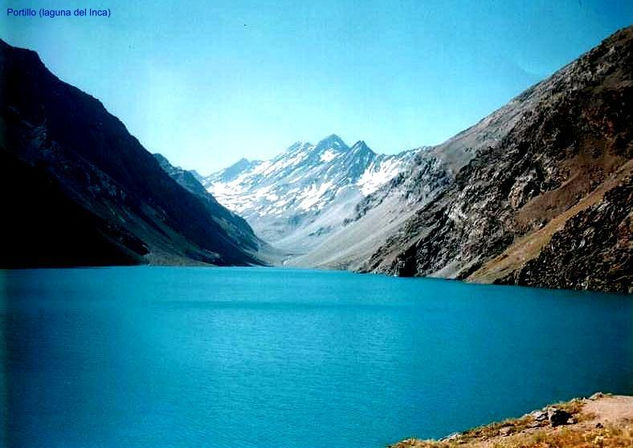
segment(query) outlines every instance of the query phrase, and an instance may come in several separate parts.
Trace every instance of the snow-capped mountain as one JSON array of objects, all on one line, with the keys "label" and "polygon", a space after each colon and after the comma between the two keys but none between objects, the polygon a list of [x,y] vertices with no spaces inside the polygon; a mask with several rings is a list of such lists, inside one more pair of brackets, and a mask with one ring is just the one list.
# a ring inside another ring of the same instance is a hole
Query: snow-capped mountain
[{"label": "snow-capped mountain", "polygon": [[375,154],[362,140],[349,147],[337,135],[332,135],[315,144],[298,141],[273,159],[266,161],[250,161],[243,159],[231,166],[202,179],[204,187],[222,204],[245,218],[260,237],[276,246],[298,255],[310,250],[356,215],[356,207],[359,202],[394,178],[410,163],[417,151],[413,150],[394,155]]}]

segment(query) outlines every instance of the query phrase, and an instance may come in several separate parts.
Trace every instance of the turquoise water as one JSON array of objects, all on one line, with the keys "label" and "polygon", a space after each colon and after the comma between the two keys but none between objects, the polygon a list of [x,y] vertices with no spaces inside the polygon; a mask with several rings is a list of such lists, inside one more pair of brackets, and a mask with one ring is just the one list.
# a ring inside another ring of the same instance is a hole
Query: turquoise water
[{"label": "turquoise water", "polygon": [[501,418],[516,416],[550,402],[601,391],[633,394],[633,299],[625,296],[480,285],[429,279],[403,279],[346,273],[259,268],[123,268],[1,271],[3,350],[5,444],[12,447],[359,447],[381,447],[409,436],[436,437]]}]

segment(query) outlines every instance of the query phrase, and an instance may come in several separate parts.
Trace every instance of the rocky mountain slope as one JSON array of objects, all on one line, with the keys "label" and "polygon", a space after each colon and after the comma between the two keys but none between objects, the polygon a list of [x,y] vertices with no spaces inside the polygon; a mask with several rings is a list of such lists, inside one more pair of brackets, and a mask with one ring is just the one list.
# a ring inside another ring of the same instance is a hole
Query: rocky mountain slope
[{"label": "rocky mountain slope", "polygon": [[207,263],[223,265],[260,263],[256,254],[260,243],[246,222],[221,206],[204,191],[193,191],[186,179],[177,182],[166,173],[155,158],[131,135],[117,118],[108,113],[98,100],[61,81],[48,71],[34,52],[12,47],[0,40],[0,78],[3,82],[0,101],[0,127],[1,191],[4,214],[0,230],[2,240],[1,267],[161,263],[178,264]]},{"label": "rocky mountain slope", "polygon": [[[387,185],[378,195],[388,198],[408,192],[423,201],[360,269],[406,276],[420,275],[524,285],[633,292],[633,205],[631,193],[633,178],[633,26],[614,34],[588,53],[517,97],[506,106],[446,143],[429,151],[400,177],[410,184],[403,190],[395,183]],[[415,180],[427,169],[429,157],[438,159],[447,168],[445,180],[430,198],[421,190],[427,183]]]},{"label": "rocky mountain slope", "polygon": [[497,144],[505,137],[531,106],[531,97],[516,99],[474,125],[441,144],[433,147],[420,147],[411,162],[402,166],[397,175],[361,200],[356,206],[350,217],[346,219],[343,226],[330,234],[307,254],[289,260],[290,265],[344,269],[367,270],[367,260],[383,246],[389,238],[398,233],[408,219],[443,192],[453,183],[458,172],[481,150]]},{"label": "rocky mountain slope", "polygon": [[315,144],[297,142],[272,160],[252,162],[242,159],[233,166],[204,178],[203,184],[221,203],[247,219],[257,234],[267,241],[291,254],[303,254],[316,247],[330,235],[335,233],[354,217],[356,207],[359,202],[395,177],[413,158],[416,151],[409,151],[396,155],[377,155],[361,140],[349,148],[337,135],[332,135]]}]

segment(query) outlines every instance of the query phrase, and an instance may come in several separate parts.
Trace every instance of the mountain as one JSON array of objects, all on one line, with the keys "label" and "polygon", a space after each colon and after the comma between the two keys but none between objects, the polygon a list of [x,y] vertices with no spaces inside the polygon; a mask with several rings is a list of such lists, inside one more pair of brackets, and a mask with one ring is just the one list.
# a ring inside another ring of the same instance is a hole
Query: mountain
[{"label": "mountain", "polygon": [[[242,173],[251,169],[262,163],[261,161],[250,161],[244,158],[242,158],[237,162],[229,167],[215,174],[210,176],[209,178],[216,182],[220,182],[225,183],[233,181],[237,177]],[[205,182],[205,178],[204,177],[200,179],[201,182]],[[208,179],[206,183],[209,183]]]},{"label": "mountain", "polygon": [[366,197],[396,176],[415,156],[416,151],[409,151],[396,155],[381,155],[374,153],[362,140],[350,147],[336,135],[332,135],[315,144],[298,142],[271,160],[250,162],[243,159],[230,167],[205,178],[202,183],[222,204],[245,218],[259,236],[273,245],[295,256],[304,254],[315,248],[330,235],[342,228],[355,215],[356,206]]},{"label": "mountain", "polygon": [[252,229],[244,219],[236,214],[230,211],[218,203],[216,199],[208,192],[200,182],[194,171],[185,170],[181,167],[173,166],[162,154],[154,154],[154,156],[159,163],[160,167],[173,179],[184,188],[195,195],[201,200],[212,215],[215,222],[219,224],[232,238],[250,253],[256,253],[265,256],[270,249],[267,243],[256,237]]},{"label": "mountain", "polygon": [[246,222],[220,205],[187,173],[178,173],[175,168],[168,174],[161,166],[167,167],[165,160],[158,162],[98,100],[61,81],[48,71],[35,52],[16,48],[0,41],[0,78],[3,82],[0,101],[0,126],[2,131],[0,143],[1,191],[4,215],[0,229],[3,248],[0,263],[3,267],[94,265],[154,263],[161,264],[190,264],[243,265],[261,263],[255,254],[261,244]]},{"label": "mountain", "polygon": [[[196,177],[195,172],[189,171],[177,166],[172,165],[166,157],[158,153],[154,153],[153,155],[158,162],[161,168],[173,179],[183,187],[194,194],[207,199],[212,203],[218,204],[217,202],[205,189],[200,182],[200,178]],[[228,212],[225,208],[222,212]]]},{"label": "mountain", "polygon": [[[633,291],[633,26],[616,33],[586,54],[520,95],[505,106],[470,129],[426,153],[402,174],[402,182],[391,183],[379,192],[378,202],[407,193],[420,203],[404,222],[391,232],[384,244],[361,266],[360,270],[406,276],[420,275],[520,285],[627,292]],[[436,157],[451,173],[428,201],[425,197],[426,182],[417,182],[417,177],[428,170],[428,162]]]},{"label": "mountain", "polygon": [[[291,260],[290,265],[369,271],[374,268],[366,262],[372,257],[379,258],[381,254],[373,255],[395,236],[406,233],[405,224],[421,210],[443,193],[454,182],[458,174],[480,151],[498,144],[524,116],[532,105],[530,97],[519,97],[493,113],[473,126],[459,133],[445,142],[433,147],[422,147],[417,150],[413,159],[390,180],[362,199],[355,208],[355,213],[346,221],[346,225],[323,240],[320,245],[305,255]],[[380,271],[394,273],[380,267]]]}]

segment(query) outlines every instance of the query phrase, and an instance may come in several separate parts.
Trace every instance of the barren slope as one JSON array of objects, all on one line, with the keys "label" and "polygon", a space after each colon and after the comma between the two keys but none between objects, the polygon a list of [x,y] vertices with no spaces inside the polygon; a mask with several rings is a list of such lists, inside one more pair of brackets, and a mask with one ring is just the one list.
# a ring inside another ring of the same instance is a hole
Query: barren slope
[{"label": "barren slope", "polygon": [[[633,121],[633,28],[629,27],[615,34],[591,51],[512,101],[522,104],[519,120],[515,113],[508,116],[509,126],[501,126],[508,132],[497,141],[475,152],[472,158],[457,173],[454,181],[433,200],[422,207],[375,253],[362,269],[406,276],[421,275],[543,286],[628,292],[632,289],[630,207],[631,172]],[[597,222],[618,236],[614,238],[583,238]],[[498,112],[485,121],[505,120]],[[582,269],[573,268],[572,263],[580,263]],[[597,264],[601,269],[590,269]]]}]

